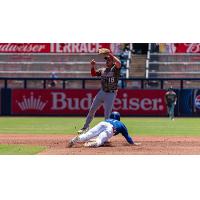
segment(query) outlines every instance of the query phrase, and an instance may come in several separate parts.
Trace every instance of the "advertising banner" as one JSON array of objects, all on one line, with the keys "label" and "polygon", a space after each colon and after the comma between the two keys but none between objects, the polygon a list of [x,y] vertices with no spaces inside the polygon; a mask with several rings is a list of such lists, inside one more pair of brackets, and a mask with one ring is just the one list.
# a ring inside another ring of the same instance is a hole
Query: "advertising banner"
[{"label": "advertising banner", "polygon": [[200,43],[174,43],[174,47],[175,53],[200,53]]},{"label": "advertising banner", "polygon": [[98,53],[98,49],[101,48],[107,48],[111,50],[113,54],[114,53],[118,53],[120,49],[120,44],[114,43],[52,43],[51,46],[51,52],[54,53]]},{"label": "advertising banner", "polygon": [[[14,89],[12,92],[12,114],[19,115],[82,115],[86,116],[94,98],[98,91],[99,90],[83,90],[79,89],[75,90],[41,90]],[[164,101],[164,90],[119,90],[116,98],[114,104],[113,110],[118,111],[123,115],[130,115],[146,116],[150,115],[159,116],[166,116],[166,107]],[[96,115],[103,115],[104,111],[102,105],[101,108],[97,111]]]},{"label": "advertising banner", "polygon": [[200,43],[160,43],[159,45],[159,49],[160,53],[200,53]]},{"label": "advertising banner", "polygon": [[0,53],[49,53],[50,51],[50,43],[0,43]]},{"label": "advertising banner", "polygon": [[106,48],[110,49],[113,53],[118,53],[120,50],[120,44],[116,43],[0,43],[0,53],[98,53],[98,49],[101,48]]}]

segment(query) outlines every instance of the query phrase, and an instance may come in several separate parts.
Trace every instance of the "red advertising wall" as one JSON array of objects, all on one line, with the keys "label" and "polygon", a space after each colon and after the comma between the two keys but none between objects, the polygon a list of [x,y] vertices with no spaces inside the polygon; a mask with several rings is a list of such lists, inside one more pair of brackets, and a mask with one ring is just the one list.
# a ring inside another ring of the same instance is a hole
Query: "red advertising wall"
[{"label": "red advertising wall", "polygon": [[0,43],[0,53],[49,53],[50,51],[50,43]]},{"label": "red advertising wall", "polygon": [[0,53],[97,53],[99,48],[106,48],[110,49],[113,53],[118,53],[120,48],[119,44],[115,43],[0,43]]},{"label": "red advertising wall", "polygon": [[[12,91],[12,109],[11,107],[12,114],[19,115],[77,115],[85,115],[87,114],[93,99],[98,91],[96,90],[28,90],[24,90],[16,89]],[[164,101],[164,90],[119,90],[117,97],[115,101],[113,110],[118,111],[123,115],[152,115],[159,116],[166,115],[166,107]],[[103,115],[103,107],[101,107],[97,113]]]},{"label": "red advertising wall", "polygon": [[161,43],[160,46],[160,50],[161,52],[176,53],[200,53],[200,43]]},{"label": "red advertising wall", "polygon": [[119,51],[119,44],[115,43],[53,43],[55,44],[51,44],[51,52],[62,53],[97,53],[99,48],[106,48],[110,49],[113,53],[118,53]]},{"label": "red advertising wall", "polygon": [[175,49],[175,53],[200,53],[200,43],[174,43]]}]

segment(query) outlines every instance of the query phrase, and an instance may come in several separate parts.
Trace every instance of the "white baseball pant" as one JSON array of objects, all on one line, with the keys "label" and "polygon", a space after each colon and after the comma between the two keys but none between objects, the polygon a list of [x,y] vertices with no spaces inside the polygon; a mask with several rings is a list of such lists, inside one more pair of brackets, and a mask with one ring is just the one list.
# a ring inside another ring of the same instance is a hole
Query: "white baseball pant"
[{"label": "white baseball pant", "polygon": [[79,141],[82,142],[86,142],[94,138],[95,138],[94,142],[94,146],[97,147],[101,146],[102,145],[112,137],[114,133],[113,130],[113,125],[107,122],[101,122],[84,134],[80,135],[79,137]]}]

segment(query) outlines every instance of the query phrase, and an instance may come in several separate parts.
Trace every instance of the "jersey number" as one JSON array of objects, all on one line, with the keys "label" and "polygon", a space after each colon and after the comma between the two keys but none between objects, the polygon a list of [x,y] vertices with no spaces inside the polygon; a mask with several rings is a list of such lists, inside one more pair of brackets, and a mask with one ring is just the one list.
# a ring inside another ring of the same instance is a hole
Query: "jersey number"
[{"label": "jersey number", "polygon": [[108,82],[110,83],[114,83],[115,80],[114,77],[110,77],[109,79],[108,77]]}]

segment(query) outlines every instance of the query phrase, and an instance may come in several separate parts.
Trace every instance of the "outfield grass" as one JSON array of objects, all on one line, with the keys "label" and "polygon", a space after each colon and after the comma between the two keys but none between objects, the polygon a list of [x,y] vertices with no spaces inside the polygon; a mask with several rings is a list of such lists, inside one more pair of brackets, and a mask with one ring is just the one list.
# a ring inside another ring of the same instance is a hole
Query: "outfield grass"
[{"label": "outfield grass", "polygon": [[46,147],[39,146],[35,146],[21,145],[5,144],[0,144],[0,155],[33,155],[38,153],[46,149],[44,148]]},{"label": "outfield grass", "polygon": [[[0,117],[0,134],[6,134],[4,133],[13,134],[71,134],[76,133],[78,129],[79,129],[83,126],[85,119],[84,117],[80,118],[81,117]],[[175,121],[171,121],[170,119],[166,118],[122,118],[122,120],[126,125],[131,135],[161,135],[159,136],[169,135],[200,136],[200,118],[175,118]],[[91,123],[91,127],[104,119],[96,117]]]}]

